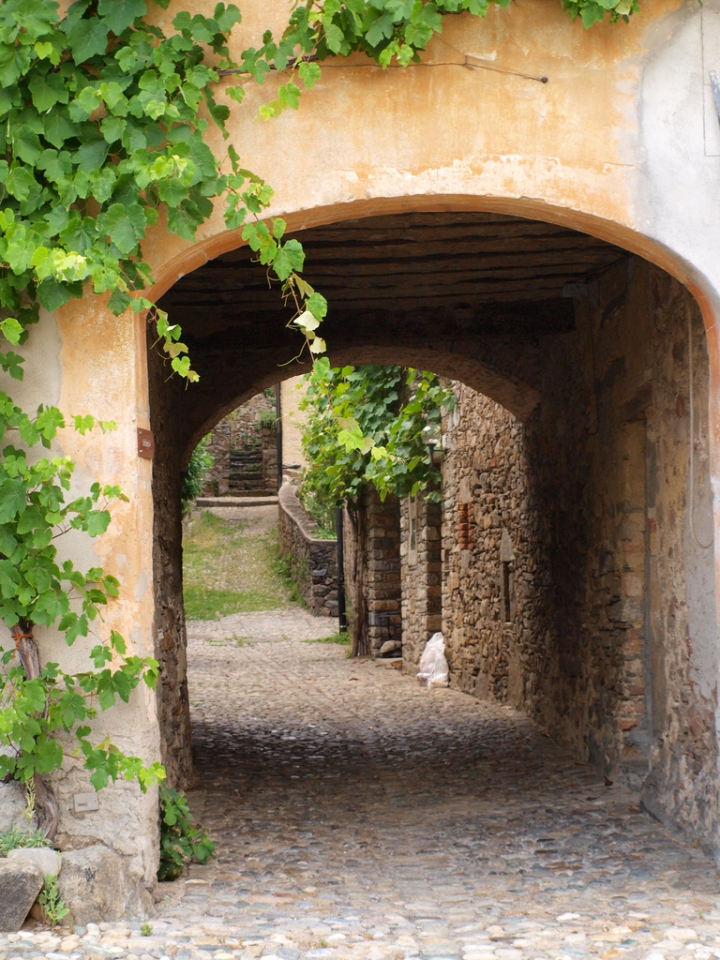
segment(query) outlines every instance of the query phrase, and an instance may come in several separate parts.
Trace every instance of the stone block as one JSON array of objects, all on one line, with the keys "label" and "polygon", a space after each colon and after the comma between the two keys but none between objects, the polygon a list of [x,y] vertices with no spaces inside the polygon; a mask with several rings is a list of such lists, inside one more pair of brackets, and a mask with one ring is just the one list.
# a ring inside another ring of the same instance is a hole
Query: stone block
[{"label": "stone block", "polygon": [[380,656],[385,656],[399,651],[403,648],[401,642],[396,640],[389,640],[382,644],[379,651]]},{"label": "stone block", "polygon": [[6,861],[0,862],[0,932],[15,932],[19,930],[27,917],[44,883],[44,875],[37,865],[24,861]]},{"label": "stone block", "polygon": [[12,827],[25,830],[29,829],[24,813],[26,806],[26,800],[23,787],[17,782],[4,783],[0,782],[0,831],[6,830]]},{"label": "stone block", "polygon": [[85,925],[90,922],[147,919],[155,914],[152,898],[136,877],[131,874],[125,860],[104,846],[97,845],[63,853],[61,871],[58,880],[60,895],[69,909],[73,924]]},{"label": "stone block", "polygon": [[43,876],[56,876],[59,874],[61,865],[61,857],[58,852],[48,847],[44,848],[23,848],[12,850],[7,854],[7,862],[28,863],[34,864],[42,872]]}]

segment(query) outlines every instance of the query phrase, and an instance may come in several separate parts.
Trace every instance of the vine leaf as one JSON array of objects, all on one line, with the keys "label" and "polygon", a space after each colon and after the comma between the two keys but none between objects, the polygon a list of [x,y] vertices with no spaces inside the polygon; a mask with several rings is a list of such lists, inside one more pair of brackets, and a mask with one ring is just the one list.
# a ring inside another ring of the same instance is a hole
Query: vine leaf
[{"label": "vine leaf", "polygon": [[147,6],[145,0],[99,0],[98,7],[98,12],[112,32],[119,35],[133,23],[136,18],[144,15],[147,11]]},{"label": "vine leaf", "polygon": [[137,203],[131,204],[126,208],[123,204],[117,203],[111,205],[100,221],[100,226],[110,237],[112,241],[121,253],[128,254],[135,250],[140,239],[144,237],[147,220],[143,208]]},{"label": "vine leaf", "polygon": [[68,39],[74,61],[78,64],[82,63],[94,56],[104,54],[106,49],[109,31],[107,23],[98,18],[77,20],[68,32]]}]

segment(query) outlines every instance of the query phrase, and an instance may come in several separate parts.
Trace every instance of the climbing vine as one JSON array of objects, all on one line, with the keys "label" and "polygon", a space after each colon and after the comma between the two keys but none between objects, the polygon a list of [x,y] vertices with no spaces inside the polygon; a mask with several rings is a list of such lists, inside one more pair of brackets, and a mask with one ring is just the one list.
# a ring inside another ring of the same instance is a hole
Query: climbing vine
[{"label": "climbing vine", "polygon": [[328,526],[336,508],[347,502],[354,503],[366,485],[372,484],[384,500],[389,492],[401,497],[424,492],[429,499],[437,499],[441,473],[431,462],[426,441],[427,433],[439,434],[443,407],[450,410],[456,401],[453,392],[432,373],[390,365],[332,368],[327,358],[323,357],[315,362],[301,406],[309,415],[303,429],[303,448],[308,465],[302,475],[301,496],[310,513],[322,524]]},{"label": "climbing vine", "polygon": [[[246,80],[262,83],[271,71],[288,72],[272,100],[260,109],[266,119],[298,104],[301,92],[317,83],[323,59],[362,50],[382,66],[415,63],[446,15],[464,12],[484,16],[493,2],[505,8],[511,0],[317,0],[295,7],[281,38],[266,34],[260,48],[244,50],[238,63],[229,55],[228,36],[241,17],[237,6],[218,2],[211,16],[181,10],[167,32],[147,20],[148,0],[76,0],[61,18],[56,0],[3,0],[0,11],[0,328],[7,344],[0,352],[0,369],[21,381],[25,359],[12,348],[22,346],[42,307],[51,312],[89,290],[105,297],[113,313],[146,313],[153,318],[172,371],[190,381],[197,379],[179,328],[143,294],[154,281],[141,247],[149,229],[162,221],[169,231],[188,241],[220,205],[228,229],[237,230],[281,285],[282,295],[295,306],[293,321],[313,355],[326,348],[317,331],[327,311],[327,301],[301,277],[305,254],[297,239],[286,240],[284,220],[262,221],[273,191],[261,177],[245,168],[235,146],[216,158],[205,140],[210,123],[225,135],[231,103],[242,104]],[[108,529],[110,503],[123,498],[118,487],[93,485],[83,496],[69,496],[74,464],[66,457],[28,455],[37,444],[50,446],[67,419],[56,407],[41,405],[31,416],[0,392],[0,437],[17,436],[0,453],[0,616],[12,631],[13,645],[1,657],[0,686],[0,776],[33,783],[47,834],[57,826],[57,807],[41,778],[69,757],[83,764],[97,789],[118,776],[137,777],[142,787],[163,777],[162,768],[123,754],[111,741],[92,743],[90,721],[143,682],[152,687],[158,675],[155,660],[127,656],[124,639],[114,631],[104,640],[101,611],[118,592],[119,583],[98,567],[83,571],[59,555],[55,540],[71,530],[96,537]],[[420,490],[433,481],[432,466],[423,463],[416,428],[443,389],[423,374],[414,380],[415,399],[405,405],[402,426],[379,428],[370,409],[339,417],[356,384],[354,370],[337,376],[348,397],[329,400],[349,462],[362,462],[363,474],[383,491]],[[89,670],[71,675],[52,662],[41,666],[33,628],[57,626],[70,644],[96,633]],[[565,10],[588,26],[604,17],[625,18],[638,9],[636,0],[561,0]],[[113,427],[81,414],[70,421],[79,432]],[[331,496],[352,495],[353,482],[339,472]],[[330,377],[329,364],[320,361],[313,390]],[[402,375],[395,372],[394,388],[399,402]],[[166,9],[170,0],[153,0]]]}]

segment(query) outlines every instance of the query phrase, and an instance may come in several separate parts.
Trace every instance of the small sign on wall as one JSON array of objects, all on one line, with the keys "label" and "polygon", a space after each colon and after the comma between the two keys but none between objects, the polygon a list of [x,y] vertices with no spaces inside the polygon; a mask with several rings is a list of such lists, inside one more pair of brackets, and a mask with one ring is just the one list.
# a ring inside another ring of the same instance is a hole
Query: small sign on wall
[{"label": "small sign on wall", "polygon": [[137,429],[138,448],[138,457],[151,460],[153,459],[155,446],[154,441],[154,437],[151,431],[140,428]]}]

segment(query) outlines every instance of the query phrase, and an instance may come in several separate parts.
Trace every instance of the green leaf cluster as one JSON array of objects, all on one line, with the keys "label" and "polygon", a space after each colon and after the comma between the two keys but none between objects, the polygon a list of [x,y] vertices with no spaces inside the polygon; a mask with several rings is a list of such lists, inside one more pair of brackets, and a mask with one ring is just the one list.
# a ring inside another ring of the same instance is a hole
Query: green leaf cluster
[{"label": "green leaf cluster", "polygon": [[196,499],[201,493],[215,459],[208,449],[209,437],[205,437],[198,444],[191,455],[187,466],[183,472],[181,490],[181,511],[183,516],[187,515]]},{"label": "green leaf cluster", "polygon": [[38,897],[38,903],[44,915],[46,922],[52,926],[56,926],[60,924],[65,916],[70,912],[60,895],[57,875],[46,875],[44,879],[44,885]]},{"label": "green leaf cluster", "polygon": [[[59,409],[41,405],[33,418],[16,406],[6,394],[0,391],[0,445],[8,435],[16,436],[23,446],[8,442],[0,451],[0,619],[22,635],[32,631],[33,624],[59,628],[70,646],[80,637],[98,639],[90,651],[91,669],[70,675],[54,663],[45,664],[38,677],[27,677],[14,644],[0,647],[0,779],[7,776],[25,782],[62,765],[67,734],[75,735],[77,746],[73,752],[88,771],[97,790],[120,775],[138,779],[142,789],[165,776],[159,764],[147,766],[136,757],[127,757],[110,742],[92,744],[90,720],[120,699],[127,702],[133,689],[142,681],[153,687],[157,680],[157,661],[127,655],[124,639],[114,630],[105,642],[96,635],[105,607],[119,592],[118,580],[98,566],[82,571],[70,560],[60,559],[55,540],[73,530],[95,537],[106,531],[111,519],[109,507],[114,500],[127,500],[117,486],[93,484],[85,495],[69,497],[74,465],[68,457],[31,457],[28,451],[37,446],[49,447],[66,421]],[[75,427],[83,433],[97,425],[93,417],[75,417]],[[97,424],[103,429],[112,429],[112,422]]]},{"label": "green leaf cluster", "polygon": [[161,855],[158,880],[176,880],[183,872],[186,864],[192,860],[205,865],[215,854],[216,844],[208,838],[203,826],[193,824],[187,798],[175,788],[162,786],[160,790],[160,815]]},{"label": "green leaf cluster", "polygon": [[7,829],[0,832],[0,857],[6,857],[11,850],[17,849],[46,847],[51,846],[50,842],[41,830],[24,831],[12,826]]},{"label": "green leaf cluster", "polygon": [[[131,307],[137,313],[154,306],[140,293],[153,279],[143,256],[141,243],[162,212],[168,229],[189,242],[214,210],[215,202],[224,199],[227,226],[235,229],[267,208],[273,192],[262,179],[240,167],[238,154],[231,147],[232,172],[225,173],[204,139],[210,121],[224,131],[230,108],[216,99],[215,90],[222,74],[238,67],[229,57],[226,37],[241,17],[236,5],[216,4],[212,17],[180,11],[169,34],[146,22],[147,0],[76,0],[60,20],[56,0],[5,0],[0,11],[0,309],[12,317],[21,335],[37,319],[39,306],[52,310],[81,295],[88,284],[96,294],[108,293],[110,308],[118,314]],[[158,329],[175,373],[196,380],[178,328],[158,311]],[[284,245],[276,234],[274,249],[266,251],[268,264],[278,263],[277,277],[287,283],[298,259],[296,240]],[[225,91],[230,99],[242,101],[243,87],[232,85]]]},{"label": "green leaf cluster", "polygon": [[[360,50],[384,67],[395,61],[403,67],[420,61],[419,52],[424,50],[433,35],[442,32],[444,15],[464,13],[485,17],[493,3],[502,8],[510,6],[511,0],[315,0],[294,9],[287,27],[279,41],[267,32],[262,46],[244,51],[242,58],[243,69],[261,83],[272,68],[283,72],[289,65],[296,67],[299,78],[310,88],[320,77],[316,62],[334,56],[346,56]],[[609,14],[611,21],[626,20],[640,9],[637,0],[561,0],[564,9],[573,19],[579,16],[586,28]],[[287,107],[296,108],[301,90],[292,81],[280,86],[277,97],[260,111],[264,117],[273,117]]]},{"label": "green leaf cluster", "polygon": [[301,407],[309,414],[303,430],[303,448],[308,464],[302,475],[300,494],[307,509],[319,523],[330,526],[334,510],[346,502],[355,502],[366,484],[373,484],[383,499],[390,493],[402,497],[422,492],[434,499],[442,475],[431,463],[423,435],[425,428],[440,429],[443,408],[451,409],[455,401],[453,391],[432,373],[394,366],[367,365],[359,367],[332,368],[327,358],[316,360]]}]

